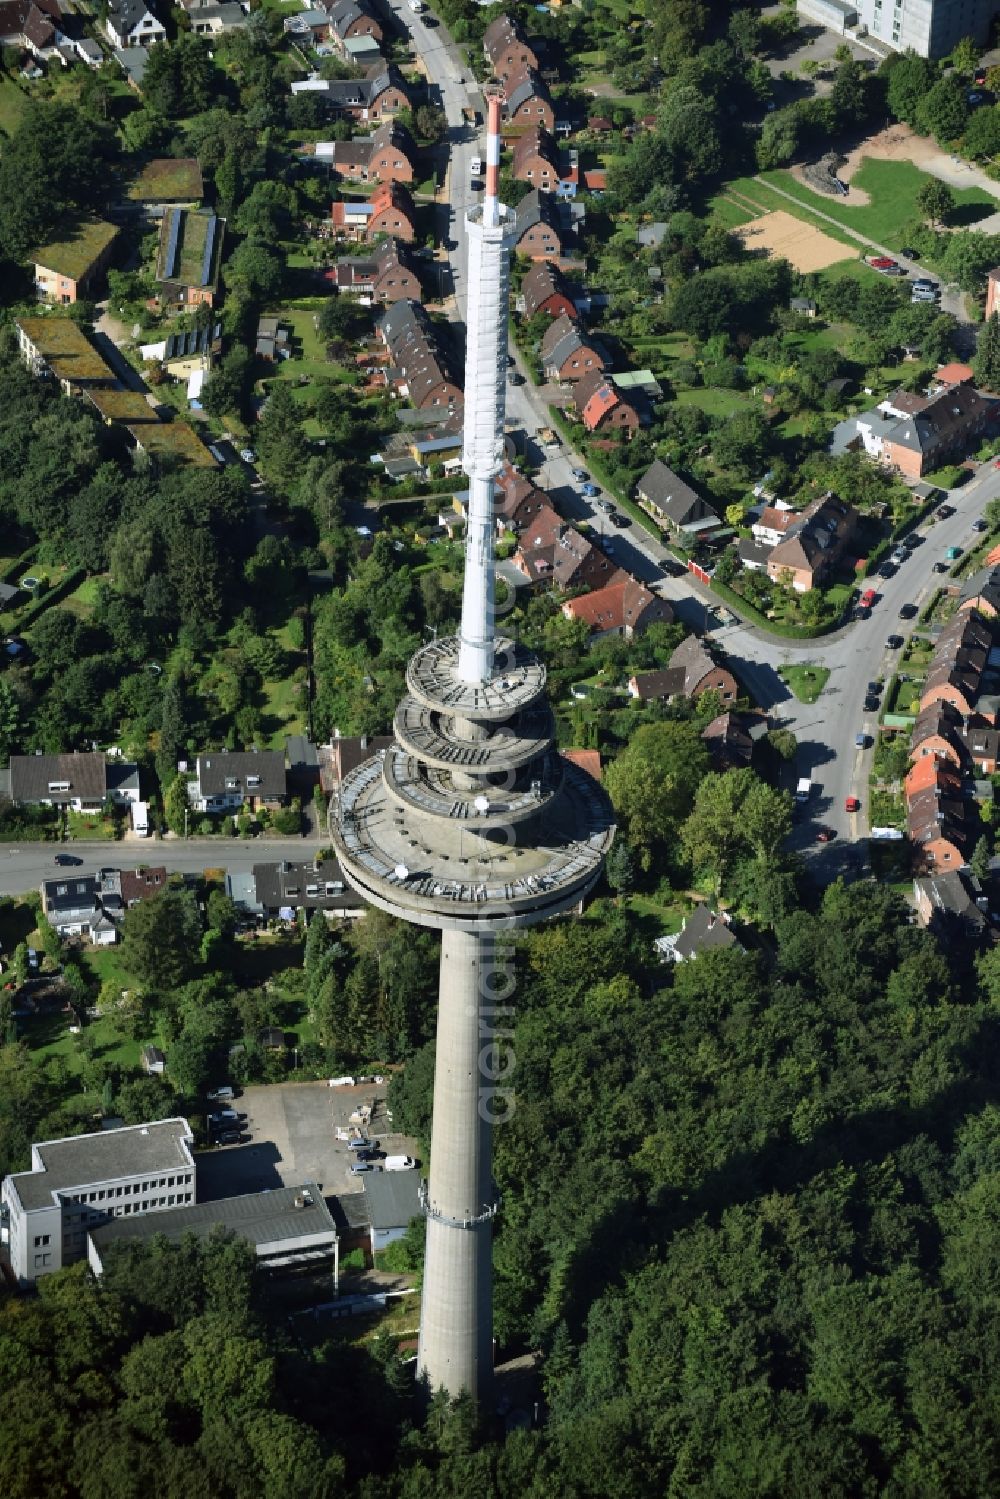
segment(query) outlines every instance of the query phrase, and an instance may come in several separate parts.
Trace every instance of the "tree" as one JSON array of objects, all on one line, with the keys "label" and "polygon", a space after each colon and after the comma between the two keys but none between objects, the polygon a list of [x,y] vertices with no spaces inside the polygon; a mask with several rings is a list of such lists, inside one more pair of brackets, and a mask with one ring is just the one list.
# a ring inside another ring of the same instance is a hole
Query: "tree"
[{"label": "tree", "polygon": [[631,850],[627,842],[620,840],[614,844],[606,862],[606,875],[609,885],[618,895],[625,894],[634,887],[636,879],[635,864]]},{"label": "tree", "polygon": [[984,834],[977,842],[973,850],[970,865],[972,872],[981,882],[985,883],[991,878],[990,863],[991,853],[989,840]]},{"label": "tree", "polygon": [[252,359],[248,349],[243,344],[234,344],[213,368],[203,387],[201,400],[205,410],[211,416],[222,418],[232,414],[242,414],[251,376]]},{"label": "tree", "polygon": [[799,112],[794,106],[774,111],[765,117],[755,149],[757,164],[761,170],[773,170],[794,160],[799,150],[801,133]]},{"label": "tree", "polygon": [[835,72],[832,89],[828,101],[835,129],[851,128],[864,120],[868,112],[865,75],[859,62],[851,58],[840,64]]},{"label": "tree", "polygon": [[995,105],[978,108],[972,115],[966,127],[963,143],[965,151],[976,159],[991,159],[1000,153],[1000,107]]},{"label": "tree", "polygon": [[226,283],[236,295],[264,303],[274,300],[280,292],[283,270],[283,261],[269,246],[254,239],[248,239],[233,252],[225,266],[224,273]]},{"label": "tree", "polygon": [[887,60],[889,69],[888,74],[887,103],[892,114],[898,119],[912,125],[916,124],[920,107],[936,76],[936,70],[932,62],[909,52]]},{"label": "tree", "polygon": [[9,681],[6,677],[0,679],[0,761],[6,761],[12,751],[18,743],[21,726],[21,704]]},{"label": "tree", "polygon": [[973,367],[977,385],[989,391],[1000,391],[1000,317],[995,311],[985,322],[978,335]]},{"label": "tree", "polygon": [[113,130],[69,104],[30,102],[25,106],[12,139],[5,141],[0,163],[0,245],[6,255],[20,259],[59,227],[63,238],[80,212],[98,209],[105,200],[109,169],[115,165],[119,152]]},{"label": "tree", "polygon": [[176,676],[171,676],[164,686],[160,712],[159,741],[156,757],[156,767],[161,786],[165,788],[173,787],[177,774],[178,761],[182,757],[187,732],[184,696],[181,684]]},{"label": "tree", "polygon": [[720,425],[713,434],[713,455],[718,463],[744,477],[750,477],[762,468],[770,446],[769,434],[762,416],[757,411],[738,411],[725,423]]},{"label": "tree", "polygon": [[418,106],[414,115],[414,122],[416,133],[421,139],[432,145],[437,144],[445,135],[447,128],[447,118],[444,110],[432,105],[423,104]]},{"label": "tree", "polygon": [[935,177],[930,177],[919,189],[917,195],[917,203],[924,217],[930,222],[931,226],[945,225],[956,207],[953,193],[946,183]]},{"label": "tree", "polygon": [[699,786],[692,811],[681,829],[681,839],[695,868],[707,868],[714,876],[716,893],[720,893],[736,854],[742,847],[763,864],[772,863],[791,826],[791,812],[788,796],[770,789],[751,769],[740,769],[706,775]]},{"label": "tree", "polygon": [[708,754],[699,732],[693,725],[676,722],[640,726],[624,750],[607,770],[607,786],[621,823],[621,831],[639,855],[643,869],[651,868],[656,851],[669,852],[681,818],[691,803],[696,787],[709,766]]},{"label": "tree", "polygon": [[167,889],[152,899],[140,903],[126,913],[121,953],[124,966],[141,980],[159,991],[170,991],[190,976],[196,963],[201,934],[201,921],[194,895],[191,891]]},{"label": "tree", "polygon": [[143,77],[143,99],[147,108],[168,119],[177,119],[199,113],[207,108],[216,91],[219,79],[205,39],[181,32],[173,42],[164,42],[150,49]]},{"label": "tree", "polygon": [[931,86],[918,105],[916,119],[917,126],[923,133],[933,135],[940,143],[949,143],[962,135],[969,113],[969,108],[962,88],[952,77],[940,79]]},{"label": "tree", "polygon": [[968,35],[961,38],[953,47],[951,57],[951,63],[954,70],[967,79],[971,79],[979,62],[980,48],[974,38]]}]

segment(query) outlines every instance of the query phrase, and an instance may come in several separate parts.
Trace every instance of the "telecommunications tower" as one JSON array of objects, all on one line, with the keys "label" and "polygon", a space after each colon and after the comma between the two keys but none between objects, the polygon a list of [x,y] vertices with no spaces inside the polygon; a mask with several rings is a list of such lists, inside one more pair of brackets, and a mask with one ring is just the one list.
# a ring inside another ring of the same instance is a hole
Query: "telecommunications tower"
[{"label": "telecommunications tower", "polygon": [[544,696],[546,670],[537,658],[495,630],[494,487],[503,462],[509,272],[516,217],[498,198],[501,98],[489,95],[485,197],[465,214],[469,253],[463,466],[470,485],[461,627],[457,637],[440,638],[418,650],[407,667],[407,691],[394,716],[394,745],[343,778],[333,835],[345,878],[368,902],[408,922],[442,930],[430,1173],[422,1198],[428,1223],[417,1368],[432,1388],[484,1398],[492,1378],[492,1222],[498,1203],[491,1170],[491,1123],[502,1111],[497,1098],[501,1051],[490,1037],[508,1027],[510,999],[499,980],[496,932],[540,922],[574,906],[596,882],[614,833],[611,805],[596,781],[555,752],[553,717]]}]

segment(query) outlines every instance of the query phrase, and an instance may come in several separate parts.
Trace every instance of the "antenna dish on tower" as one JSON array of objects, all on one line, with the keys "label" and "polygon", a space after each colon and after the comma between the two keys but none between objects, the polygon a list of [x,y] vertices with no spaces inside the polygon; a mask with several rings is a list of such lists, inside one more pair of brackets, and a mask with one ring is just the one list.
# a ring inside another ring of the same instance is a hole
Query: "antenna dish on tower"
[{"label": "antenna dish on tower", "polygon": [[489,800],[485,795],[481,794],[475,797],[474,804],[476,810],[481,813],[486,813],[489,809]]},{"label": "antenna dish on tower", "polygon": [[407,879],[409,874],[408,867],[404,864],[400,863],[395,866],[394,871],[394,875],[398,880],[403,881]]}]

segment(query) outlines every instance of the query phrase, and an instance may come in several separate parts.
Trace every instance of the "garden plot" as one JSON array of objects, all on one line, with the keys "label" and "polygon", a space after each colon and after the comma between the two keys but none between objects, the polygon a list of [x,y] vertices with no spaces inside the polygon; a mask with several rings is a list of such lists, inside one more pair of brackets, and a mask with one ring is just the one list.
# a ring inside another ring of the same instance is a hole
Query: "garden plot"
[{"label": "garden plot", "polygon": [[857,257],[847,247],[822,231],[782,210],[767,213],[732,231],[742,239],[746,249],[764,251],[767,255],[785,258],[800,274],[822,270],[838,262]]}]

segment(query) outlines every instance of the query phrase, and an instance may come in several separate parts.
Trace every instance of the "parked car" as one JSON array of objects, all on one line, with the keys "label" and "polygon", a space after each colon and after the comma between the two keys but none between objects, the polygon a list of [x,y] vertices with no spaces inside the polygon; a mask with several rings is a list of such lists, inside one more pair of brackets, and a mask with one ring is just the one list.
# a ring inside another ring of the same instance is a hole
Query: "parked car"
[{"label": "parked car", "polygon": [[219,1102],[232,1100],[235,1096],[233,1087],[228,1086],[220,1086],[206,1091],[206,1099],[210,1102]]},{"label": "parked car", "polygon": [[947,518],[955,514],[955,507],[948,504],[943,504],[938,507],[937,513],[940,518]]},{"label": "parked car", "polygon": [[865,609],[871,609],[874,605],[878,596],[876,590],[869,588],[863,592],[859,601],[861,607]]},{"label": "parked car", "polygon": [[252,464],[256,462],[256,455],[255,451],[249,448],[245,448],[240,451],[240,457],[245,464]]},{"label": "parked car", "polygon": [[348,1149],[357,1152],[372,1150],[377,1149],[379,1145],[379,1140],[360,1139],[356,1138],[348,1142]]},{"label": "parked car", "polygon": [[880,698],[869,695],[864,700],[864,711],[870,713],[878,713],[881,707]]},{"label": "parked car", "polygon": [[227,1108],[210,1113],[208,1117],[210,1124],[214,1127],[231,1127],[239,1123],[239,1116],[237,1112],[231,1108]]},{"label": "parked car", "polygon": [[600,491],[599,487],[591,482],[587,482],[582,485],[581,492],[584,497],[593,498],[599,495]]},{"label": "parked car", "polygon": [[902,649],[904,642],[904,637],[897,634],[892,634],[887,637],[887,648],[894,650]]},{"label": "parked car", "polygon": [[904,258],[916,261],[920,258],[919,252],[914,247],[902,247],[900,251]]},{"label": "parked car", "polygon": [[941,561],[936,561],[933,565],[932,570],[934,573],[943,574],[948,571],[947,564]]},{"label": "parked car", "polygon": [[914,617],[918,612],[918,608],[916,604],[912,603],[906,603],[901,606],[898,611],[898,617],[903,620],[908,620]]},{"label": "parked car", "polygon": [[854,796],[848,796],[845,800],[845,810],[849,813],[856,813],[860,808],[860,800]]},{"label": "parked car", "polygon": [[39,960],[37,951],[32,947],[28,947],[26,951],[28,966],[32,969],[38,969],[39,965]]},{"label": "parked car", "polygon": [[945,555],[945,560],[953,562],[959,560],[962,556],[962,548],[955,546],[947,548]]},{"label": "parked car", "polygon": [[524,385],[526,382],[524,376],[515,370],[509,373],[509,383],[514,386],[518,387]]},{"label": "parked car", "polygon": [[866,690],[868,695],[875,696],[880,696],[882,691],[883,684],[879,681],[869,681]]},{"label": "parked car", "polygon": [[611,511],[611,518],[614,524],[619,527],[624,529],[632,525],[632,518],[627,513],[615,511]]},{"label": "parked car", "polygon": [[240,1143],[246,1138],[238,1128],[224,1131],[217,1136],[217,1144],[222,1145],[231,1145]]},{"label": "parked car", "polygon": [[350,1167],[350,1173],[353,1175],[359,1175],[374,1171],[376,1168],[373,1162],[369,1160],[355,1160]]},{"label": "parked car", "polygon": [[890,257],[882,256],[876,256],[870,258],[868,262],[871,267],[880,270],[885,270],[896,265],[896,261]]},{"label": "parked car", "polygon": [[832,841],[836,838],[836,833],[833,829],[822,827],[816,831],[816,841],[824,844]]},{"label": "parked car", "polygon": [[585,482],[589,480],[589,473],[585,470],[581,468],[571,468],[571,474],[574,479],[578,481]]},{"label": "parked car", "polygon": [[855,735],[855,747],[862,750],[868,747],[868,735],[862,732]]},{"label": "parked car", "polygon": [[986,532],[988,529],[988,525],[986,521],[980,518],[973,522],[972,527],[973,531],[980,533]]},{"label": "parked car", "polygon": [[897,565],[890,559],[885,560],[878,569],[878,575],[883,578],[890,578],[895,574]]},{"label": "parked car", "polygon": [[614,507],[612,501],[605,499],[599,501],[596,508],[604,513],[609,514],[613,511]]}]

